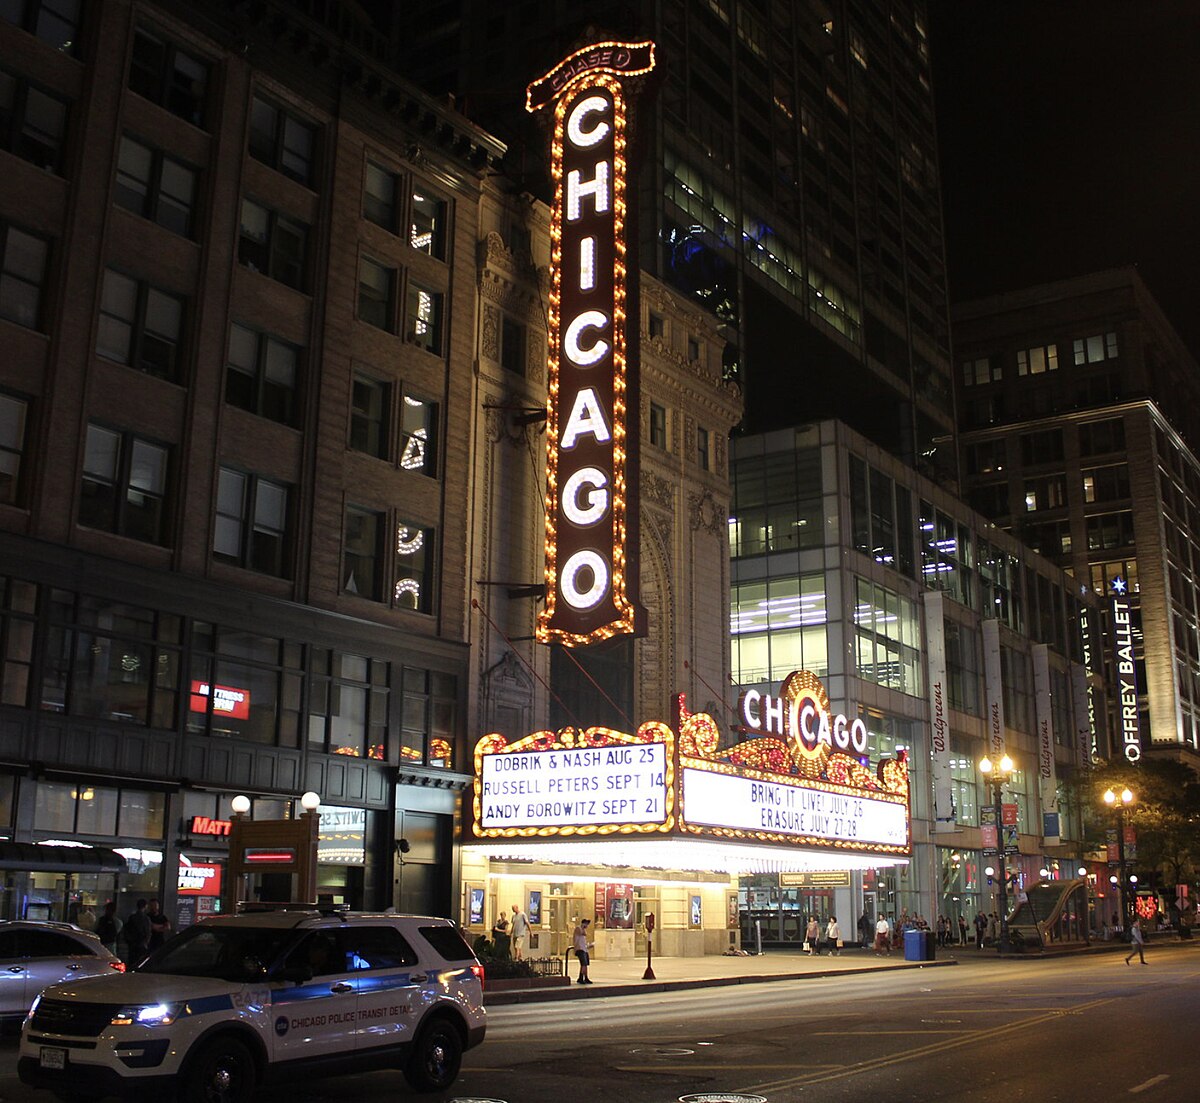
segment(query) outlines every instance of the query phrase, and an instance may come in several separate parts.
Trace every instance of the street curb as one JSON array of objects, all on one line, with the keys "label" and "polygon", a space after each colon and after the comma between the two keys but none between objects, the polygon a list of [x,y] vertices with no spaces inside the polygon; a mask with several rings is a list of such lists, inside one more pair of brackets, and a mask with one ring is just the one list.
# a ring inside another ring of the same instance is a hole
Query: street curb
[{"label": "street curb", "polygon": [[836,970],[824,970],[800,973],[759,974],[737,977],[721,977],[663,981],[649,981],[639,984],[626,983],[607,985],[594,983],[586,989],[577,985],[562,988],[534,989],[493,993],[484,992],[484,1007],[579,999],[588,999],[649,993],[660,993],[712,987],[720,987],[794,980],[818,979],[957,965],[957,960],[934,960],[885,966],[868,966]]}]

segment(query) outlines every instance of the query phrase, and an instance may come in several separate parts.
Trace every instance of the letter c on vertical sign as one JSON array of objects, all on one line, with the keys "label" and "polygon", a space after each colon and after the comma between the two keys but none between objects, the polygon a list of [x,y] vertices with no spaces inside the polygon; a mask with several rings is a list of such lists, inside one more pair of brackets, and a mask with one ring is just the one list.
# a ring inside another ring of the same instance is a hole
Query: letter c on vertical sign
[{"label": "letter c on vertical sign", "polygon": [[599,121],[589,130],[585,130],[583,124],[586,116],[607,111],[609,104],[605,97],[596,95],[582,98],[575,104],[568,117],[566,127],[568,138],[576,148],[583,149],[597,145],[608,135],[610,128],[609,124],[603,120]]}]

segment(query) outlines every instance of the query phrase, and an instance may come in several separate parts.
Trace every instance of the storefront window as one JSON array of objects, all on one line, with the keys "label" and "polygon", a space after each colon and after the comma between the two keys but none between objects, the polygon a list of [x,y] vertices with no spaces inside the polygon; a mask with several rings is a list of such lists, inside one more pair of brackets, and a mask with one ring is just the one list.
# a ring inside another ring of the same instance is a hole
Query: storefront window
[{"label": "storefront window", "polygon": [[162,839],[165,832],[165,795],[161,793],[130,790],[121,790],[119,835],[131,838]]},{"label": "storefront window", "polygon": [[42,782],[37,784],[34,824],[35,830],[50,832],[73,833],[75,828],[76,787],[72,784],[66,783]]},{"label": "storefront window", "polygon": [[84,784],[77,787],[77,814],[76,831],[80,834],[114,836],[117,832],[117,813],[120,793],[117,789]]}]

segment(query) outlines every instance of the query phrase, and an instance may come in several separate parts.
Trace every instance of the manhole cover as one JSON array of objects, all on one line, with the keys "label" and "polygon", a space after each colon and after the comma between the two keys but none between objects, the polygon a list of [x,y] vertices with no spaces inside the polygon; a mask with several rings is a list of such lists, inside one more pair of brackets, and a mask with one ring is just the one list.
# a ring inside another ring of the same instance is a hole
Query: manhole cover
[{"label": "manhole cover", "polygon": [[715,1092],[709,1093],[692,1094],[679,1097],[679,1103],[768,1103],[765,1096]]}]

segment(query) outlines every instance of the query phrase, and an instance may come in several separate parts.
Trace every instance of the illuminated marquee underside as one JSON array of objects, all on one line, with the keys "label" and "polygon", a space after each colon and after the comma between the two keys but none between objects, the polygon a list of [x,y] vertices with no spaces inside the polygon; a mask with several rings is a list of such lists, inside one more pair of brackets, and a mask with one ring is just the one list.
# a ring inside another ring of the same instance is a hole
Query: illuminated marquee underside
[{"label": "illuminated marquee underside", "polygon": [[708,871],[741,874],[878,868],[907,865],[907,856],[862,855],[794,847],[786,848],[712,840],[673,838],[645,840],[624,838],[586,841],[526,843],[510,841],[466,845],[463,850],[497,860],[534,861],[614,868]]},{"label": "illuminated marquee underside", "polygon": [[538,620],[537,639],[578,647],[639,630],[643,619],[636,598],[636,568],[628,534],[635,496],[629,485],[627,409],[634,408],[626,340],[627,284],[626,207],[627,108],[621,79],[653,67],[653,44],[599,43],[569,57],[529,88],[529,110],[555,102],[551,171],[556,186],[551,216],[551,284],[548,315],[548,445],[545,538],[546,603]]},{"label": "illuminated marquee underside", "polygon": [[[646,722],[632,735],[603,728],[539,732],[510,744],[501,734],[486,735],[476,744],[472,826],[475,839],[493,855],[618,864],[667,865],[679,868],[750,869],[743,862],[774,862],[779,869],[845,869],[877,865],[881,859],[907,860],[911,844],[907,761],[885,759],[874,773],[848,755],[821,744],[812,752],[775,739],[752,739],[721,750],[717,724],[710,715],[689,713],[682,695],[678,700],[678,734],[663,722]],[[597,839],[609,840],[616,849],[550,849]],[[709,855],[700,867],[687,866],[696,854]],[[710,857],[729,854],[721,866],[707,866]],[[713,850],[688,850],[702,842]]]}]

